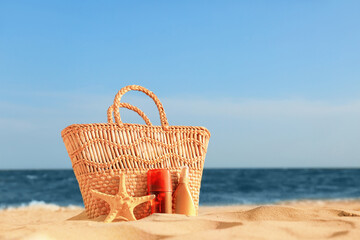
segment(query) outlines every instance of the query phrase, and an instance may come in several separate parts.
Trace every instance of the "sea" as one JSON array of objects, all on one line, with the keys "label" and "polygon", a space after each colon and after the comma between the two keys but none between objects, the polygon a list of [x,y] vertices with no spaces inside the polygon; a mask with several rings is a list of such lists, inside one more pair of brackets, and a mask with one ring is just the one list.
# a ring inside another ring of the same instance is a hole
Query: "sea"
[{"label": "sea", "polygon": [[[249,204],[268,204],[286,201],[313,200],[335,200],[360,199],[360,169],[204,169],[200,194],[200,205],[226,205]],[[0,209],[26,206],[48,204],[53,204],[61,206],[83,206],[83,202],[77,181],[72,170],[0,170]]]}]

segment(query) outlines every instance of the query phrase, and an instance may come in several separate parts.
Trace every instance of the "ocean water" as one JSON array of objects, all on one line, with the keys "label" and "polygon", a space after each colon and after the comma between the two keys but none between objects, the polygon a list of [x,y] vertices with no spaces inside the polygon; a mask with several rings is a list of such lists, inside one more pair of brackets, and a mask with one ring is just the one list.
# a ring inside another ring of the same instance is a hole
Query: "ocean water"
[{"label": "ocean water", "polygon": [[[360,169],[205,169],[203,175],[200,197],[200,205],[221,205],[244,204],[256,204],[275,203],[281,201],[293,201],[307,199],[325,200],[328,199],[360,199]],[[72,170],[2,170],[0,173],[0,208],[23,206],[38,204],[54,204],[62,206],[69,206],[74,205],[83,206],[82,198],[78,186],[77,182]]]}]

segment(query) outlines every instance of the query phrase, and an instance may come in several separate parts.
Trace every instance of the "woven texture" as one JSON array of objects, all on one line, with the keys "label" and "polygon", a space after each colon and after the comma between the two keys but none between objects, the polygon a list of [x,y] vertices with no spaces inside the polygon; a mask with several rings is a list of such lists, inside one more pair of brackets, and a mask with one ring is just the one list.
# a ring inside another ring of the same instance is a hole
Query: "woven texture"
[{"label": "woven texture", "polygon": [[[152,169],[169,169],[171,173],[173,189],[175,190],[178,183],[180,170],[184,166],[189,166],[189,187],[197,210],[198,208],[200,187],[204,162],[210,135],[209,131],[203,127],[181,126],[169,126],[163,106],[154,93],[140,86],[132,85],[123,88],[116,94],[113,105],[109,107],[107,114],[108,123],[90,124],[74,124],[64,129],[61,134],[72,163],[73,169],[79,185],[88,217],[92,218],[109,213],[109,206],[106,202],[91,195],[90,190],[94,189],[109,194],[117,194],[119,177],[121,172],[126,175],[126,188],[129,195],[134,196],[142,196],[147,195],[147,170]],[[153,126],[147,116],[139,108],[127,103],[121,103],[121,97],[130,90],[141,91],[153,99],[159,111],[161,126]],[[126,108],[137,112],[144,120],[147,125],[122,123],[120,116],[119,107]],[[150,212],[150,203],[143,203],[134,209],[135,218],[139,219],[148,216]],[[115,123],[113,123],[112,114],[114,112]]]}]

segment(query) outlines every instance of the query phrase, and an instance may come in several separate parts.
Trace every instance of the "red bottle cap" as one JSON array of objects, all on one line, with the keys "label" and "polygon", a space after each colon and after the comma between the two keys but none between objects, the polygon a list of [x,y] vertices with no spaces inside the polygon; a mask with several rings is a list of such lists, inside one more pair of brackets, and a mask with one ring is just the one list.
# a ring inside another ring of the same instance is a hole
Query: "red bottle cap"
[{"label": "red bottle cap", "polygon": [[147,173],[147,177],[148,191],[151,192],[172,192],[172,186],[171,182],[170,171],[165,169],[152,169],[154,170],[149,170]]}]

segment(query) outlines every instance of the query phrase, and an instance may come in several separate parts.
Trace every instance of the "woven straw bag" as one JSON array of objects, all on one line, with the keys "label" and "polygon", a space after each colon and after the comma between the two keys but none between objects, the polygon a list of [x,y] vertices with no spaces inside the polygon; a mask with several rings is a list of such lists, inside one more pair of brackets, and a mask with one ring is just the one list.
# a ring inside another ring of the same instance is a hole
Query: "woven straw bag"
[{"label": "woven straw bag", "polygon": [[[113,104],[107,111],[108,123],[82,124],[74,124],[65,128],[61,133],[67,151],[72,162],[72,166],[79,185],[88,217],[93,218],[109,213],[109,205],[104,201],[93,196],[90,191],[94,189],[101,192],[115,195],[118,191],[119,174],[125,174],[125,183],[128,194],[132,196],[142,196],[147,195],[147,170],[152,169],[168,169],[171,174],[174,191],[178,183],[180,170],[184,166],[189,166],[189,187],[197,210],[198,208],[200,187],[205,157],[210,136],[210,132],[205,127],[181,126],[169,126],[162,104],[154,93],[143,87],[135,85],[131,85],[121,89],[116,95]],[[127,92],[132,90],[141,91],[153,99],[160,113],[161,126],[153,126],[147,116],[139,108],[127,103],[121,103],[121,97]],[[125,123],[121,122],[119,107],[127,108],[136,112],[144,119],[146,125]],[[150,215],[150,203],[146,202],[136,207],[134,213],[137,219]],[[114,112],[115,124],[112,120],[112,112]]]}]

